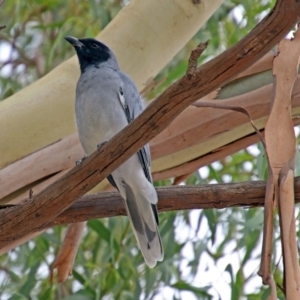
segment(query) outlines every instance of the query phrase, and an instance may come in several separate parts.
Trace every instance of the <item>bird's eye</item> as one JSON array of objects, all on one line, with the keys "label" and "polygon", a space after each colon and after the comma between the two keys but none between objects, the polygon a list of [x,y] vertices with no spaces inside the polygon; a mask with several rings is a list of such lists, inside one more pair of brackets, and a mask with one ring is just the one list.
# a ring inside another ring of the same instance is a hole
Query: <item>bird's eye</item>
[{"label": "bird's eye", "polygon": [[94,48],[99,48],[98,44],[96,43],[92,43],[91,47],[92,46]]}]

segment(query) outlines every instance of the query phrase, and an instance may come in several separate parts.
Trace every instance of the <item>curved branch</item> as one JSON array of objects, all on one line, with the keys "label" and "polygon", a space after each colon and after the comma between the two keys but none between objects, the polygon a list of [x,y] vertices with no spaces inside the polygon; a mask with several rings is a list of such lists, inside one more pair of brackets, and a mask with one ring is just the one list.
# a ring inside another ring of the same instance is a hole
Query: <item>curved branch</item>
[{"label": "curved branch", "polygon": [[212,60],[200,67],[191,79],[185,76],[169,88],[160,96],[133,122],[103,146],[99,152],[97,151],[84,161],[82,165],[74,168],[59,180],[22,205],[17,207],[3,209],[0,213],[0,248],[14,240],[22,237],[30,232],[38,230],[43,227],[96,185],[105,178],[116,168],[125,161],[160,132],[169,124],[190,104],[226,83],[252,64],[265,54],[280,41],[299,20],[300,10],[300,3],[293,0],[278,0],[274,8],[267,17],[244,38],[234,46]]}]

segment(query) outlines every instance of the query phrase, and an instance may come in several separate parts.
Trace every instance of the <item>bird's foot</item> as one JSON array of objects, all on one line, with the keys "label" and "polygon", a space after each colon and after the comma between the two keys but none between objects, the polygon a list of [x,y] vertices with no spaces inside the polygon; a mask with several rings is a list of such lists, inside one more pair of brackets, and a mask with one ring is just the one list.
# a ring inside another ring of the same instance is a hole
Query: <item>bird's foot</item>
[{"label": "bird's foot", "polygon": [[107,140],[105,140],[103,141],[97,145],[97,150],[99,151],[102,147],[103,145],[107,143]]},{"label": "bird's foot", "polygon": [[84,160],[89,156],[85,155],[82,157],[82,158],[76,161],[76,165],[79,166],[81,165]]}]

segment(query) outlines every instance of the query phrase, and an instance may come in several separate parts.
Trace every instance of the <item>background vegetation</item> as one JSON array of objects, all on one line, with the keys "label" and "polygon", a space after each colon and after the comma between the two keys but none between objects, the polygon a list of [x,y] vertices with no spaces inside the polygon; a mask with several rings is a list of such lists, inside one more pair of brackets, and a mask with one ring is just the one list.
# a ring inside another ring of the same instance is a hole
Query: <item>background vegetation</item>
[{"label": "background vegetation", "polygon": [[[59,250],[65,229],[64,227],[55,227],[42,235],[0,257],[0,299],[7,299],[155,299],[244,299],[267,299],[268,293],[257,274],[259,266],[263,217],[263,209],[236,209],[171,212],[160,214],[160,229],[165,249],[165,260],[153,269],[145,267],[127,218],[123,217],[89,221],[76,260],[73,275],[64,284],[50,283],[48,279],[50,266]],[[43,76],[60,63],[74,54],[73,49],[64,41],[63,36],[93,37],[110,22],[122,7],[130,1],[110,0],[68,1],[46,0],[8,1],[1,7],[1,23],[7,27],[0,32],[0,96],[2,100]],[[211,40],[209,46],[201,58],[202,62],[208,60],[237,42],[263,18],[274,4],[274,1],[255,0],[251,1],[241,0],[239,1],[226,1],[207,23],[186,46],[157,77],[154,90],[148,91],[145,96],[150,100],[185,73],[190,52],[201,41]],[[251,147],[201,169],[186,180],[186,184],[217,183],[238,182],[248,180],[266,179],[266,161],[259,145]],[[281,261],[281,249],[277,246],[278,234],[277,229],[275,245],[275,264]],[[277,268],[275,274],[276,281],[281,285],[282,279],[282,270]],[[171,184],[172,179],[154,183],[158,186]]]}]

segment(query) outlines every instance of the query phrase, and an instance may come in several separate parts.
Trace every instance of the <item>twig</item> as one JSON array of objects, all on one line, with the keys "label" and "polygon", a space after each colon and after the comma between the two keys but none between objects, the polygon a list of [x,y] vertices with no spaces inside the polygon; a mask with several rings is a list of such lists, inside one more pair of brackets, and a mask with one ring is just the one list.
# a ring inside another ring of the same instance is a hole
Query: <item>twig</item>
[{"label": "twig", "polygon": [[186,74],[188,79],[191,79],[195,77],[197,68],[198,60],[201,55],[207,47],[209,43],[209,40],[204,43],[199,43],[199,45],[195,48],[197,49],[192,50],[191,54],[189,59],[188,66]]},{"label": "twig", "polygon": [[259,138],[261,143],[263,144],[264,148],[266,148],[264,139],[260,131],[256,126],[253,121],[251,116],[247,109],[239,106],[235,106],[226,104],[221,104],[215,101],[216,102],[197,102],[192,104],[193,106],[200,107],[208,107],[220,109],[230,110],[242,113],[248,117],[251,124]]}]

